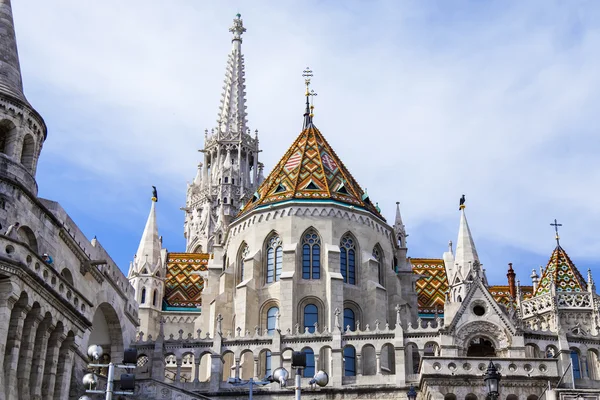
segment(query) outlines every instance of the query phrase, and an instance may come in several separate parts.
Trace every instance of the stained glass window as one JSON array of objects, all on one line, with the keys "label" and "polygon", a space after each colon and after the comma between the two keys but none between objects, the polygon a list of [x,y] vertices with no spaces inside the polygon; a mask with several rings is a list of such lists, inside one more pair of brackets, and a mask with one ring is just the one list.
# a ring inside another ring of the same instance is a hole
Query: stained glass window
[{"label": "stained glass window", "polygon": [[282,246],[281,239],[275,235],[270,238],[268,242],[267,253],[267,266],[266,283],[272,283],[278,281],[280,277],[282,268]]},{"label": "stained glass window", "polygon": [[342,276],[345,283],[356,284],[355,275],[355,245],[354,240],[350,235],[345,235],[342,239],[340,245],[340,268]]},{"label": "stained glass window", "polygon": [[321,256],[320,247],[320,239],[317,233],[313,229],[304,235],[303,240],[302,267],[302,279],[320,279],[320,260]]},{"label": "stained glass window", "polygon": [[307,304],[304,309],[304,329],[308,328],[308,332],[313,333],[315,332],[315,324],[318,323],[318,311],[317,307],[313,304]]}]

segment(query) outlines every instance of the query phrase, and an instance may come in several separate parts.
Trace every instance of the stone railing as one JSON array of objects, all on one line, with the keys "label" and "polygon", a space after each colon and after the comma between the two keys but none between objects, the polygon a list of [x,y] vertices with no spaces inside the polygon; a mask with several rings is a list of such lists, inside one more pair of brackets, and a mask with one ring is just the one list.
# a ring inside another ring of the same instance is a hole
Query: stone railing
[{"label": "stone railing", "polygon": [[560,308],[582,308],[591,309],[593,305],[592,293],[586,292],[560,292],[557,296],[557,306]]},{"label": "stone railing", "polygon": [[586,292],[559,292],[554,295],[551,293],[547,293],[543,295],[521,301],[522,318],[526,318],[536,316],[553,310],[555,307],[559,309],[582,309],[591,310],[593,307],[593,298],[592,293]]},{"label": "stone railing", "polygon": [[522,313],[523,313],[522,317],[525,318],[537,315],[553,309],[553,298],[551,292],[543,295],[528,299],[521,302]]},{"label": "stone railing", "polygon": [[20,268],[28,274],[33,276],[40,283],[44,285],[65,303],[71,310],[84,316],[88,321],[92,321],[93,316],[91,313],[93,305],[79,292],[56,270],[50,265],[41,260],[35,252],[31,251],[29,247],[21,242],[0,234],[0,255],[16,268]]},{"label": "stone railing", "polygon": [[[482,375],[486,373],[490,359],[486,358],[462,357],[463,358],[451,357],[423,357],[421,364],[421,377],[425,377],[429,375],[438,376],[442,376],[446,375],[450,376],[465,375],[471,376],[476,375]],[[496,367],[503,377],[544,377],[547,379],[560,378],[557,359],[540,359],[514,358],[508,359],[498,358],[494,358],[493,361]]]}]

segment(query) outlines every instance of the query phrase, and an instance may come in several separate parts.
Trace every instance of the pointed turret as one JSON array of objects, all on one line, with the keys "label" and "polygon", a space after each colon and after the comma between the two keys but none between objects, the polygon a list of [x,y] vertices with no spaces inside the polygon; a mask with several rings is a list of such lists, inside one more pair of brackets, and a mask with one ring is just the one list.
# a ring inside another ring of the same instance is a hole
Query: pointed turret
[{"label": "pointed turret", "polygon": [[571,260],[564,249],[559,245],[557,245],[551,256],[549,261],[534,291],[534,296],[539,296],[551,292],[553,286],[556,292],[584,292],[588,289],[586,281],[580,272]]},{"label": "pointed turret", "polygon": [[0,63],[0,92],[11,96],[27,104],[28,104],[23,92],[23,86],[14,25],[12,13],[11,0],[0,0],[0,52],[1,56]]},{"label": "pointed turret", "polygon": [[135,258],[133,268],[134,272],[140,274],[153,274],[156,269],[161,263],[161,245],[158,233],[158,230],[156,218],[156,210],[155,208],[156,202],[153,198],[150,211]]},{"label": "pointed turret", "polygon": [[476,261],[479,262],[479,259],[465,213],[465,207],[463,203],[460,209],[461,214],[459,228],[458,238],[456,246],[454,263],[461,269],[464,277],[467,277],[472,268],[472,266]]},{"label": "pointed turret", "polygon": [[395,222],[393,227],[397,238],[398,244],[401,248],[406,248],[406,237],[408,236],[406,233],[405,226],[402,220],[400,210],[400,202],[396,202],[397,208],[396,206],[396,211]]}]

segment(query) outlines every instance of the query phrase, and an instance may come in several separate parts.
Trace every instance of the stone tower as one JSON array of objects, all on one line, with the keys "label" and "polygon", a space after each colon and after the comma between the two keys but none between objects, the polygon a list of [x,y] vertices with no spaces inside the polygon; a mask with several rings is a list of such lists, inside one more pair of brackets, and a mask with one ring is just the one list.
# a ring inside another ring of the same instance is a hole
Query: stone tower
[{"label": "stone tower", "polygon": [[153,197],[150,211],[139,246],[129,269],[128,278],[134,289],[139,307],[140,331],[156,337],[158,324],[162,307],[162,301],[164,294],[164,282],[166,274],[165,264],[166,256],[166,250],[161,249],[162,245],[158,232],[156,217],[156,206],[157,198]]},{"label": "stone tower", "polygon": [[35,180],[38,159],[47,134],[47,129],[44,121],[40,115],[29,103],[24,95],[11,4],[11,0],[0,0],[0,52],[2,56],[0,60],[0,179],[9,186],[3,187],[0,211],[0,222],[3,226],[16,221],[7,221],[7,209],[11,207],[10,203],[18,197],[14,191],[23,191],[30,197],[35,197],[37,193],[37,184]]},{"label": "stone tower", "polygon": [[241,35],[246,31],[239,13],[234,20],[234,24],[229,30],[233,35],[231,52],[228,57],[224,86],[217,121],[218,125],[209,132],[205,131],[204,147],[201,151],[204,155],[204,161],[199,164],[196,176],[188,187],[185,211],[184,235],[186,239],[186,251],[191,252],[211,252],[214,245],[220,244],[231,219],[237,214],[241,206],[251,197],[262,177],[262,166],[258,161],[259,145],[257,132],[252,136],[247,124],[244,60],[241,50],[242,39]]}]

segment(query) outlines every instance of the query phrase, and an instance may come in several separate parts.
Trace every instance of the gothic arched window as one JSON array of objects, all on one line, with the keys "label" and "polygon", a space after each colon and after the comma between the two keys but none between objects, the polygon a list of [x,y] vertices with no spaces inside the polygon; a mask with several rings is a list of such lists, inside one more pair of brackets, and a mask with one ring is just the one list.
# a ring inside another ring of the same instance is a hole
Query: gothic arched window
[{"label": "gothic arched window", "polygon": [[303,370],[303,377],[307,377],[312,378],[315,374],[315,363],[314,352],[311,348],[306,348],[301,351],[306,355],[306,366]]},{"label": "gothic arched window", "polygon": [[581,379],[581,370],[579,352],[578,350],[573,348],[572,350],[571,348],[571,361],[572,365],[573,377],[575,379]]},{"label": "gothic arched window", "polygon": [[383,275],[382,266],[383,262],[382,257],[382,251],[378,244],[376,245],[373,250],[373,254],[372,252],[373,257],[376,261],[377,265],[378,283],[382,285],[383,285]]},{"label": "gothic arched window", "polygon": [[280,277],[282,268],[282,243],[280,238],[276,234],[269,239],[267,246],[267,257],[266,280],[267,283],[272,283],[278,281]]},{"label": "gothic arched window", "polygon": [[146,295],[146,288],[143,288],[141,292],[141,298],[140,303],[143,304],[145,303]]},{"label": "gothic arched window", "polygon": [[354,240],[350,235],[346,235],[341,239],[340,248],[340,268],[343,279],[345,283],[356,284],[355,273],[355,258],[356,248]]},{"label": "gothic arched window", "polygon": [[245,259],[248,257],[249,253],[249,247],[244,243],[241,248],[240,252],[239,253],[239,259],[238,263],[239,267],[239,275],[238,282],[242,282],[244,280],[245,266]]},{"label": "gothic arched window", "polygon": [[304,307],[304,329],[308,328],[308,332],[313,333],[315,332],[315,326],[318,322],[318,309],[316,305],[312,304],[309,304]]},{"label": "gothic arched window", "polygon": [[304,234],[302,249],[302,279],[320,279],[320,271],[321,251],[319,235],[312,229]]},{"label": "gothic arched window", "polygon": [[153,306],[157,306],[157,292],[156,288],[153,292],[153,302],[152,300]]},{"label": "gothic arched window", "polygon": [[356,328],[355,314],[353,310],[349,308],[344,308],[344,312],[343,316],[344,320],[343,326],[343,330],[347,329],[353,332]]},{"label": "gothic arched window", "polygon": [[267,314],[267,333],[268,335],[272,335],[276,328],[276,323],[277,315],[279,311],[278,307],[273,306],[268,309]]}]

